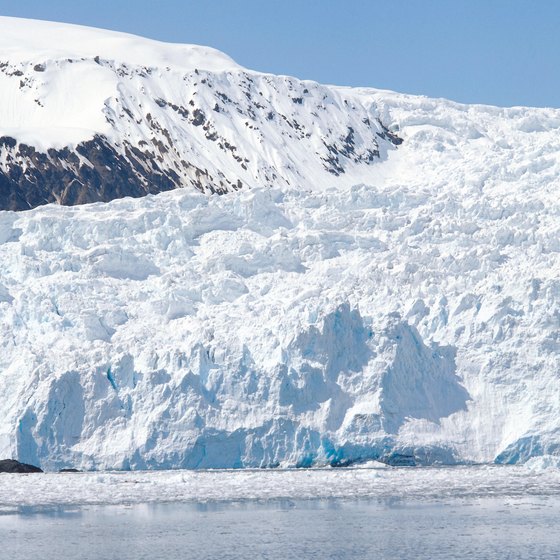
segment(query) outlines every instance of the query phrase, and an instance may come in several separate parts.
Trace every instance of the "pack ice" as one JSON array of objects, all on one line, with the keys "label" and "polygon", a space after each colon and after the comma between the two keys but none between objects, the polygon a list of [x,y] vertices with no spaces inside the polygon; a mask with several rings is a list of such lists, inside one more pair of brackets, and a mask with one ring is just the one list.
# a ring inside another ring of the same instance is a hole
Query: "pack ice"
[{"label": "pack ice", "polygon": [[[299,87],[326,95],[332,101],[332,131],[357,131],[353,145],[368,149],[365,127],[378,126],[375,158],[335,152],[342,172],[330,173],[300,137],[282,134],[284,120],[267,128],[264,152],[247,148],[248,160],[266,152],[274,162],[278,180],[266,182],[256,166],[250,187],[218,196],[187,188],[140,198],[67,207],[52,204],[23,212],[0,211],[0,454],[52,470],[69,466],[87,469],[197,468],[341,465],[372,459],[394,464],[517,463],[533,457],[560,455],[560,247],[559,236],[560,110],[477,106],[374,90],[330,87],[289,79]],[[200,47],[153,45],[135,37],[139,51],[111,42],[123,60],[149,49],[151,66],[177,68],[192,56],[200,66],[208,54]],[[41,128],[12,128],[29,143],[36,131],[43,150],[72,146],[101,132],[96,121],[85,128],[42,135]],[[206,74],[212,83],[229,72],[240,78],[246,71],[214,51]],[[311,143],[325,134],[303,104],[288,101],[300,111]],[[234,132],[239,145],[254,133],[244,126]],[[237,79],[231,82],[227,97],[240,96]],[[238,165],[218,160],[232,178]],[[255,80],[286,80],[252,73]]]}]

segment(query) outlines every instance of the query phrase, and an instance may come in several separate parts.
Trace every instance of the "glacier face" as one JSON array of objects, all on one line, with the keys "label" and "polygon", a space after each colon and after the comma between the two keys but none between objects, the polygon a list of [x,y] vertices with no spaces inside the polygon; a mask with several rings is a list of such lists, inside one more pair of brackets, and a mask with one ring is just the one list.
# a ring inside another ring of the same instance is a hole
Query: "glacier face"
[{"label": "glacier face", "polygon": [[[533,456],[560,454],[559,238],[560,110],[471,106],[374,90],[337,88],[310,84],[308,92],[317,102],[325,95],[332,101],[317,122],[301,111],[296,122],[309,128],[301,143],[284,119],[269,123],[261,159],[281,171],[269,181],[255,171],[248,189],[217,196],[184,189],[152,196],[68,208],[51,205],[20,213],[0,211],[0,458],[9,456],[50,469],[72,466],[88,469],[340,465],[364,459],[379,459],[391,463],[523,462]],[[375,145],[381,152],[370,162],[341,156],[344,173],[329,173],[322,158],[332,152],[319,140],[329,133],[342,140],[349,124],[360,132],[361,150]],[[303,82],[251,73],[254,87],[287,88],[277,95],[267,89],[267,98],[298,111],[310,108],[291,99],[288,86],[307,88]],[[14,124],[15,133],[34,135],[60,153],[68,141],[66,128],[43,137],[44,129],[31,122]],[[230,153],[204,152],[202,139],[183,132],[218,169],[237,177],[244,168]],[[213,81],[246,75],[219,55],[209,70]],[[176,112],[155,89],[142,102],[153,103],[160,123]],[[91,51],[79,55],[106,71],[115,54],[110,50],[96,62]],[[240,129],[227,129],[239,146],[254,134],[239,120]],[[73,142],[104,131],[87,121]],[[228,98],[248,99],[240,82],[233,82]],[[157,84],[178,84],[191,69],[179,67],[176,80],[164,78]],[[227,123],[246,118],[229,104]],[[394,150],[394,137],[393,130],[404,142]],[[152,133],[137,129],[136,140]],[[191,126],[202,134],[204,124]]]},{"label": "glacier face", "polygon": [[85,468],[223,467],[336,464],[371,458],[394,463],[520,462],[534,455],[558,454],[560,394],[558,348],[559,247],[558,238],[558,110],[480,108],[383,92],[368,92],[400,128],[405,143],[377,168],[378,185],[315,189],[259,188],[210,197],[184,189],[152,196],[68,208],[52,205],[21,213],[0,212],[1,410],[0,454],[53,469],[70,465]]}]

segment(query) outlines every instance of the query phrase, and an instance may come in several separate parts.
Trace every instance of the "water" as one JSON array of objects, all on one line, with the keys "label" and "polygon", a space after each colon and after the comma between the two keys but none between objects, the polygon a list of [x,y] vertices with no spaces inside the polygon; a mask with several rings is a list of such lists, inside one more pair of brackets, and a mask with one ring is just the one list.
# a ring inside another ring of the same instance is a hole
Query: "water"
[{"label": "water", "polygon": [[40,558],[45,559],[117,560],[232,559],[386,559],[501,559],[560,559],[560,533],[558,529],[560,498],[533,497],[522,498],[498,498],[424,503],[404,500],[279,500],[264,502],[249,501],[238,503],[178,503],[124,506],[88,506],[58,508],[23,507],[10,514],[0,515],[0,557],[12,560]]}]

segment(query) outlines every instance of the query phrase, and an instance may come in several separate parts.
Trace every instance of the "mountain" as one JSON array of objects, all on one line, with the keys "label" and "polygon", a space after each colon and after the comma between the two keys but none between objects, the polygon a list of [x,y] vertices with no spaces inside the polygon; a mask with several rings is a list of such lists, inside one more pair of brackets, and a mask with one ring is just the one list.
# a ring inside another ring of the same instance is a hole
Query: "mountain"
[{"label": "mountain", "polygon": [[[197,93],[197,108],[220,122],[220,131],[253,166],[268,161],[284,174],[259,183],[227,152],[205,150],[204,124],[180,129],[174,108],[159,106],[158,123],[207,157],[207,169],[247,178],[242,188],[216,197],[210,187],[178,189],[153,196],[69,207],[52,204],[23,212],[0,211],[0,457],[12,457],[48,470],[69,467],[87,469],[251,467],[341,465],[373,458],[393,464],[517,463],[539,455],[560,455],[560,245],[559,240],[560,110],[479,106],[369,89],[336,88],[239,70],[223,55],[196,47],[164,47],[126,36],[123,58],[146,58],[146,69],[168,59],[169,75],[186,75],[185,61],[209,56],[205,82],[247,108],[252,106],[241,84],[246,75],[256,84],[285,84],[285,90],[268,89],[265,102],[307,131],[301,139],[282,117],[258,122],[267,138],[259,148],[249,126],[234,131],[239,113],[229,101],[215,116]],[[118,133],[132,122],[119,116],[102,131],[92,119],[76,130],[15,126],[9,135],[39,149],[72,150],[90,134],[102,134],[116,151]],[[355,155],[377,142],[373,159],[336,154],[344,173],[329,172],[320,135],[332,142],[352,126]],[[62,55],[69,58],[75,27],[20,21],[17,36],[39,36],[35,26],[56,31]],[[306,89],[316,104],[326,94],[328,117],[314,117],[310,101],[293,102],[289,84]],[[162,87],[141,100],[156,115],[156,98],[171,102],[182,94]],[[26,44],[22,56],[37,64],[55,65],[39,46]],[[53,92],[75,91],[74,78]],[[107,45],[121,50],[115,35],[107,32]],[[111,85],[115,73],[94,61],[86,68],[104,67]],[[144,137],[145,117],[130,142]],[[131,82],[147,84],[148,77],[135,77]],[[89,30],[82,30],[86,50]],[[98,60],[112,59],[108,50]]]},{"label": "mountain", "polygon": [[297,79],[256,73],[242,68],[225,55],[210,48],[161,43],[129,35],[69,25],[0,17],[0,209],[21,210],[52,202],[68,205],[156,193],[180,187],[221,194],[245,187],[281,185],[302,187],[313,182],[352,185],[367,178],[370,167],[401,141],[386,128],[375,105],[368,98]]}]

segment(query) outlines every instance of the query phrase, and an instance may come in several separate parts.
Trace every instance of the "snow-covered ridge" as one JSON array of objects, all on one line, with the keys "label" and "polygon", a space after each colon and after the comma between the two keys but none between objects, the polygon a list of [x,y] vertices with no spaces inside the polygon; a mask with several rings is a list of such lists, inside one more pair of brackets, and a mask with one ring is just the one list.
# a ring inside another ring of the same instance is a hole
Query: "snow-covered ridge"
[{"label": "snow-covered ridge", "polygon": [[166,43],[124,33],[71,24],[0,16],[0,50],[2,57],[14,62],[30,62],[41,63],[58,60],[92,59],[96,57],[112,61],[116,64],[126,63],[130,65],[162,68],[169,67],[183,71],[204,70],[218,72],[240,69],[240,66],[225,54],[215,49],[203,46]]},{"label": "snow-covered ridge", "polygon": [[278,185],[296,186],[350,184],[366,180],[373,166],[401,141],[385,127],[371,98],[292,78],[257,73],[241,68],[224,55],[206,47],[166,44],[128,35],[60,24],[0,17],[0,41],[7,47],[0,51],[0,209],[22,210],[50,202],[69,204],[109,200],[125,196],[140,196],[180,187],[222,193],[253,186]]}]

